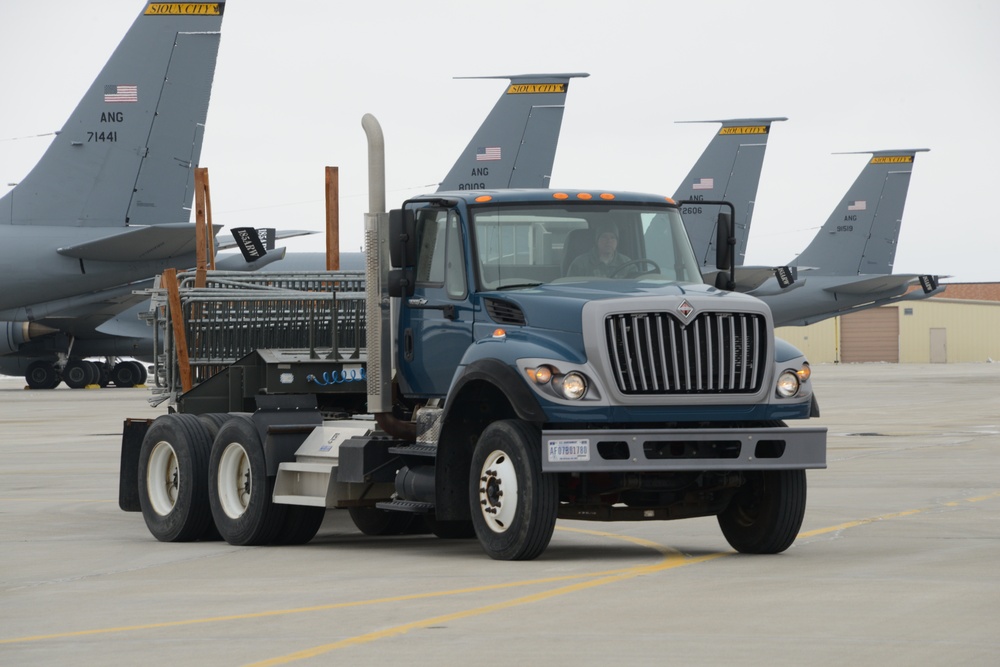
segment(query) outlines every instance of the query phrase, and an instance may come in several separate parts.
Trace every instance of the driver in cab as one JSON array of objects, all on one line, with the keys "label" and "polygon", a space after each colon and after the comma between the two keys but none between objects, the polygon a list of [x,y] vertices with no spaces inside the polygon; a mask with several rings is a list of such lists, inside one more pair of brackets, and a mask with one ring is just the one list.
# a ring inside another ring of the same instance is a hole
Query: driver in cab
[{"label": "driver in cab", "polygon": [[629,257],[617,251],[618,239],[618,230],[614,225],[606,224],[595,229],[595,245],[592,250],[576,257],[569,266],[566,276],[612,277],[625,277],[626,271],[615,275],[616,271],[632,261]]}]

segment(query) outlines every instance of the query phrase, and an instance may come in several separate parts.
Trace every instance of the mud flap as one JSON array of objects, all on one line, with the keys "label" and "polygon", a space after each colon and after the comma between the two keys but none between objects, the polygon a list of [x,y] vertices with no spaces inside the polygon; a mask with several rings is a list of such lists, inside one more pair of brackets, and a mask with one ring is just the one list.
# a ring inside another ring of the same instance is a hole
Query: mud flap
[{"label": "mud flap", "polygon": [[142,445],[145,435],[153,421],[152,419],[125,419],[123,427],[119,487],[119,505],[122,510],[134,512],[141,511],[138,484],[138,464]]}]

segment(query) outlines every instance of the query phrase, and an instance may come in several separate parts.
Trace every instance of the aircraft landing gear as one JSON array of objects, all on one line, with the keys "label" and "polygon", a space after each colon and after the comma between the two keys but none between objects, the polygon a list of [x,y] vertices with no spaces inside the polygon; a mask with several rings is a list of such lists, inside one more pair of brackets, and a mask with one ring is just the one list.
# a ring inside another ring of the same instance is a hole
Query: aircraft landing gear
[{"label": "aircraft landing gear", "polygon": [[144,384],[148,376],[148,374],[144,366],[139,361],[119,361],[111,371],[110,379],[114,383],[116,387],[131,387]]},{"label": "aircraft landing gear", "polygon": [[96,362],[72,357],[60,368],[60,362],[52,362],[40,359],[29,364],[25,373],[25,381],[30,389],[54,389],[63,381],[70,388],[77,389],[97,384],[103,389],[112,383],[117,387],[132,387],[143,385],[149,376],[146,367],[139,361],[128,361],[122,360],[115,363],[113,358]]},{"label": "aircraft landing gear", "polygon": [[25,374],[25,379],[30,389],[53,389],[61,382],[61,378],[55,367],[52,363],[42,360],[38,360],[31,363],[28,367]]},{"label": "aircraft landing gear", "polygon": [[76,389],[83,388],[89,385],[96,384],[100,375],[97,365],[93,362],[81,359],[71,359],[64,367],[62,373],[63,381],[71,388]]}]

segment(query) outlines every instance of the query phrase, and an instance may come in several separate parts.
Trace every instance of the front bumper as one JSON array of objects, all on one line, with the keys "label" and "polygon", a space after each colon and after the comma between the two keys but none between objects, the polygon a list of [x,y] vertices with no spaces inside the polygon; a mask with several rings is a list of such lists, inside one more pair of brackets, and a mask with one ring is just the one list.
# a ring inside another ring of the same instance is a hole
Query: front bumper
[{"label": "front bumper", "polygon": [[787,428],[783,427],[757,428],[629,429],[588,430],[547,430],[542,433],[542,468],[544,472],[645,472],[804,469],[826,468],[826,427]]}]

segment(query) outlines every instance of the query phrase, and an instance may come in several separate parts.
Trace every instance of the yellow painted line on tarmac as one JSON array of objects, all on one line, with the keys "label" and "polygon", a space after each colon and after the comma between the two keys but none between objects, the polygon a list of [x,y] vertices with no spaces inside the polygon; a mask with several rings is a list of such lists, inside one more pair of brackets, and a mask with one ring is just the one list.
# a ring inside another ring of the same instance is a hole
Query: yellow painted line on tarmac
[{"label": "yellow painted line on tarmac", "polygon": [[9,502],[13,502],[26,503],[31,502],[50,503],[54,502],[63,503],[117,503],[117,500],[109,499],[91,499],[69,498],[6,498],[0,497],[0,503]]},{"label": "yellow painted line on tarmac", "polygon": [[36,641],[169,628],[230,621],[255,619],[383,604],[485,592],[511,588],[554,583],[570,580],[609,576],[628,571],[633,568],[623,568],[605,571],[575,574],[547,578],[424,593],[420,593],[382,598],[287,609],[155,623],[29,636],[7,639],[0,639],[0,645]]},{"label": "yellow painted line on tarmac", "polygon": [[[564,531],[622,540],[657,550],[664,559],[652,565],[634,566],[615,573],[604,575],[593,573],[593,579],[501,602],[412,622],[349,638],[263,661],[252,663],[247,667],[272,667],[319,656],[338,649],[354,646],[404,634],[410,631],[483,615],[545,600],[621,581],[639,576],[703,562],[730,555],[730,552],[721,552],[695,557],[688,557],[673,549],[645,539],[605,532],[573,528],[559,528]],[[512,587],[519,584],[514,583],[507,586]]]},{"label": "yellow painted line on tarmac", "polygon": [[[688,557],[673,549],[646,539],[600,531],[557,526],[557,530],[627,541],[659,552],[664,558],[654,564],[482,586],[305,607],[155,623],[0,639],[0,645],[178,627],[241,620],[246,620],[444,597],[585,579],[581,582],[499,603],[422,620],[347,639],[254,664],[259,665],[285,664],[349,646],[361,644],[454,620],[468,618],[547,599],[636,577],[700,563],[735,554],[735,552],[717,552],[695,557]],[[930,511],[934,506],[882,515],[800,533],[796,538],[806,538]],[[942,503],[938,507],[980,502],[1000,497],[998,492]]]},{"label": "yellow painted line on tarmac", "polygon": [[833,526],[802,532],[797,535],[797,539],[807,538],[841,531],[886,520],[896,519],[923,513],[942,507],[953,507],[1000,498],[1000,490],[986,495],[967,498],[956,501],[949,501],[937,505],[891,513],[844,523]]},{"label": "yellow painted line on tarmac", "polygon": [[802,532],[797,535],[797,539],[806,538],[831,533],[878,522],[885,520],[900,518],[917,514],[923,513],[933,508],[927,507],[907,511],[891,513],[874,517],[867,518],[809,531]]}]

